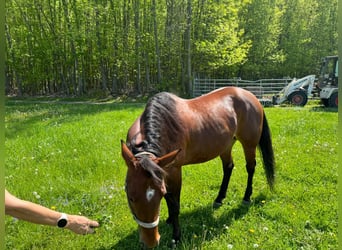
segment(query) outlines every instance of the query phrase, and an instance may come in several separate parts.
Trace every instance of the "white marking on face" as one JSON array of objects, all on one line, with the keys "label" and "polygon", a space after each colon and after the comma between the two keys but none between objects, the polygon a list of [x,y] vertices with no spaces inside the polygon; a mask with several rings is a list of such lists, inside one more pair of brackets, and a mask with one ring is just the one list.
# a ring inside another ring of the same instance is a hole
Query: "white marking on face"
[{"label": "white marking on face", "polygon": [[148,189],[146,191],[146,199],[149,201],[152,199],[155,193],[155,190],[153,189],[150,188],[152,187],[148,187]]}]

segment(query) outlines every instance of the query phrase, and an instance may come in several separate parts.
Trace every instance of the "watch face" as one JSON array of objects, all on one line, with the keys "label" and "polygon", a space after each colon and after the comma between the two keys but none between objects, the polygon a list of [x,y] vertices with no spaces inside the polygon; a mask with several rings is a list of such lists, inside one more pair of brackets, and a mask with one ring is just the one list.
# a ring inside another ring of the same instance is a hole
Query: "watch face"
[{"label": "watch face", "polygon": [[58,227],[62,228],[66,226],[67,222],[67,220],[63,218],[59,220],[57,226],[58,224]]}]

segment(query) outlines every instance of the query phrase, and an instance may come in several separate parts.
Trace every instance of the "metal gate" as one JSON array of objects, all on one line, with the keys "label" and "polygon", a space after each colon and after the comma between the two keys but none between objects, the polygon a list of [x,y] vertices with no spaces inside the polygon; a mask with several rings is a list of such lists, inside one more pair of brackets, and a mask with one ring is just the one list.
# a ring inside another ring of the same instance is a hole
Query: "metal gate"
[{"label": "metal gate", "polygon": [[256,81],[252,81],[237,79],[207,79],[195,78],[193,82],[193,87],[192,96],[195,97],[200,96],[218,88],[229,86],[233,86],[240,87],[246,89],[250,91],[255,95],[256,95],[259,100],[272,100],[272,96],[279,92],[293,80],[291,78],[275,79],[261,79]]}]

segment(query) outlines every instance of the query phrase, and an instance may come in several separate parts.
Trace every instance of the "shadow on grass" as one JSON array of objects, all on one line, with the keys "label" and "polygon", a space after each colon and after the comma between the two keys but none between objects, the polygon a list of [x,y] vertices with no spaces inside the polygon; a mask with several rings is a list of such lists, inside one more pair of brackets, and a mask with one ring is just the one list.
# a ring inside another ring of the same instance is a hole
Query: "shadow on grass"
[{"label": "shadow on grass", "polygon": [[310,111],[313,112],[323,112],[336,113],[338,112],[338,108],[328,107],[326,107],[322,105],[320,106],[315,106],[310,108]]},{"label": "shadow on grass", "polygon": [[[224,205],[218,210],[224,209],[225,211],[219,216],[215,216],[216,209],[213,209],[212,204],[200,207],[190,212],[180,214],[180,224],[182,232],[182,240],[177,249],[185,249],[194,244],[194,235],[198,236],[199,241],[203,242],[208,241],[208,242],[222,234],[226,227],[228,227],[232,225],[234,221],[242,219],[248,212],[251,206],[262,206],[266,196],[261,193],[259,196],[255,197],[253,202],[249,205],[244,204],[242,202],[236,206],[231,208],[229,205]],[[107,249],[113,249],[117,250],[128,249],[140,249],[138,231],[135,231],[119,241],[118,243]],[[170,249],[170,244],[172,237],[172,227],[166,224],[164,219],[159,225],[159,232],[161,236],[160,245],[155,249]],[[210,228],[210,234],[206,233]],[[97,250],[105,250],[105,248],[101,248]]]},{"label": "shadow on grass", "polygon": [[12,138],[17,136],[21,132],[33,127],[38,123],[45,121],[47,124],[52,126],[56,124],[66,123],[79,121],[85,116],[94,115],[103,112],[108,112],[124,110],[126,112],[132,112],[140,108],[144,107],[144,104],[138,103],[106,103],[102,104],[86,103],[69,103],[41,102],[37,103],[28,101],[26,102],[6,101],[6,115],[22,113],[22,116],[18,116],[18,118],[12,118],[10,125],[6,130],[6,138]]}]

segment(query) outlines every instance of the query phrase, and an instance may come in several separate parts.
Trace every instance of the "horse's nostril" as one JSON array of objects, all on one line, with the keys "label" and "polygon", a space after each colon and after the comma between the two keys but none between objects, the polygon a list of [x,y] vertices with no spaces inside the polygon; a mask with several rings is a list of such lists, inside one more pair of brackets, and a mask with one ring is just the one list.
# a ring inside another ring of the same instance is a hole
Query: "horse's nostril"
[{"label": "horse's nostril", "polygon": [[143,242],[141,242],[140,245],[140,249],[146,250],[148,249],[152,249],[156,246],[150,246],[150,247]]},{"label": "horse's nostril", "polygon": [[140,245],[140,249],[152,249],[159,246],[159,242],[160,244],[159,240],[157,241],[156,241],[154,245],[149,246],[143,242],[141,240]]}]

